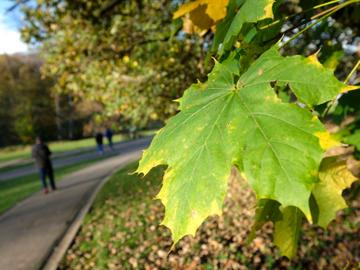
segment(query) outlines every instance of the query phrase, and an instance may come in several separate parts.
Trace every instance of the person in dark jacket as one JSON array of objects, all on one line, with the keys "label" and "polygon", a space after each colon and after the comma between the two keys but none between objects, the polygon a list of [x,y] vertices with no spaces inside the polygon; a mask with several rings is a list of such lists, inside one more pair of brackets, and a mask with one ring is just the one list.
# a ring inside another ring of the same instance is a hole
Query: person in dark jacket
[{"label": "person in dark jacket", "polygon": [[112,151],[113,149],[113,140],[112,142],[113,133],[111,129],[110,128],[106,128],[105,133],[105,135],[108,141],[109,147]]},{"label": "person in dark jacket", "polygon": [[50,158],[51,154],[52,154],[49,148],[43,141],[41,137],[37,137],[36,140],[36,144],[33,146],[32,151],[32,157],[35,161],[35,163],[38,169],[40,174],[40,178],[42,182],[44,192],[46,195],[49,191],[46,179],[47,176],[49,179],[50,185],[52,190],[56,190],[55,179],[54,181],[54,176],[51,159]]},{"label": "person in dark jacket", "polygon": [[99,153],[102,154],[104,153],[103,144],[103,134],[101,132],[97,132],[95,136],[96,144],[97,144],[97,148]]}]

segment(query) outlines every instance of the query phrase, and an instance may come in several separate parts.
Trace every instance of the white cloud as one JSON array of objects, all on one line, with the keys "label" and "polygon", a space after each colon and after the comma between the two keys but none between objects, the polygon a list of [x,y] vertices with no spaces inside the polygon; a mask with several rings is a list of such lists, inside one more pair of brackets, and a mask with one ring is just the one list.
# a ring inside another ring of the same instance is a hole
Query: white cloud
[{"label": "white cloud", "polygon": [[11,54],[21,52],[27,52],[28,48],[26,44],[22,42],[20,37],[20,33],[18,30],[9,28],[5,22],[5,20],[2,13],[1,15],[0,13],[0,54],[7,53],[7,54]]}]

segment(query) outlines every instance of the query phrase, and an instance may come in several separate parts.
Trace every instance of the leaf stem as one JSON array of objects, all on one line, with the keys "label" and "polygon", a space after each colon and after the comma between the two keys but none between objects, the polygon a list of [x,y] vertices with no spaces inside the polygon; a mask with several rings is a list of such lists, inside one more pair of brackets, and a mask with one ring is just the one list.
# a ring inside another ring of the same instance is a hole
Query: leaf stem
[{"label": "leaf stem", "polygon": [[[325,110],[322,115],[323,118],[326,117],[329,112],[331,108],[336,107],[336,102],[338,98],[339,94],[336,98],[329,102]],[[359,67],[360,65],[360,59],[359,59],[344,81],[344,84],[347,84],[351,78],[352,76]]]},{"label": "leaf stem", "polygon": [[303,33],[317,24],[327,18],[334,13],[340,9],[340,7],[338,7],[335,9],[323,16],[318,19],[301,30],[295,34],[280,46],[279,49],[282,48],[288,44],[299,36]]},{"label": "leaf stem", "polygon": [[[303,33],[317,24],[330,16],[341,9],[351,4],[360,2],[360,0],[350,0],[346,2],[345,2],[334,7],[332,7],[327,10],[322,12],[321,15],[324,15],[295,34],[288,40],[282,44],[279,48],[279,49],[282,48],[288,44],[293,40],[295,39]],[[314,19],[318,16],[316,15],[311,19]],[[326,13],[325,15],[322,14]]]},{"label": "leaf stem", "polygon": [[307,10],[308,11],[313,9],[317,9],[322,7],[336,3],[343,1],[341,0],[335,0],[331,1],[317,5],[312,8]]},{"label": "leaf stem", "polygon": [[360,59],[359,59],[356,64],[348,75],[344,81],[345,84],[347,84],[351,78],[352,76],[359,67],[360,65]]},{"label": "leaf stem", "polygon": [[304,14],[309,12],[320,8],[323,7],[337,3],[343,0],[334,0],[321,4],[317,5],[304,11],[294,14],[289,15],[283,18],[276,20],[269,24],[265,25],[261,27],[258,28],[261,30],[263,30],[268,28],[281,22],[289,20],[289,19],[299,15],[300,14]]}]

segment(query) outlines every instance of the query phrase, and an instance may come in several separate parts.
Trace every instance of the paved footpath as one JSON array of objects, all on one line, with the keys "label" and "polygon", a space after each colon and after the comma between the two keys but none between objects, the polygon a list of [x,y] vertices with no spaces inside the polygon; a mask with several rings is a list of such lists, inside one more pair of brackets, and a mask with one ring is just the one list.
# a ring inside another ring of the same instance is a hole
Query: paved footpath
[{"label": "paved footpath", "polygon": [[45,195],[39,192],[30,197],[3,214],[0,218],[0,269],[9,270],[34,270],[40,268],[51,253],[53,249],[59,242],[69,226],[81,209],[86,203],[98,185],[116,169],[124,166],[140,157],[142,150],[148,146],[150,138],[129,142],[124,144],[123,151],[118,155],[97,163],[63,178],[58,184],[58,191]]},{"label": "paved footpath", "polygon": [[[54,169],[56,169],[79,163],[85,161],[96,160],[99,156],[94,146],[92,151],[88,149],[81,151],[77,151],[78,154],[73,156],[68,156],[63,153],[63,157],[54,159],[52,161]],[[0,172],[0,181],[5,181],[13,179],[31,174],[37,174],[38,171],[33,162],[22,167],[4,172]],[[118,154],[123,152],[134,144],[136,144],[138,140],[123,142],[114,144],[114,150],[110,151],[106,144],[105,146],[105,152],[104,156],[110,156]],[[149,140],[149,137],[142,139],[139,141],[145,140]],[[74,153],[74,151],[68,152],[68,154]]]}]

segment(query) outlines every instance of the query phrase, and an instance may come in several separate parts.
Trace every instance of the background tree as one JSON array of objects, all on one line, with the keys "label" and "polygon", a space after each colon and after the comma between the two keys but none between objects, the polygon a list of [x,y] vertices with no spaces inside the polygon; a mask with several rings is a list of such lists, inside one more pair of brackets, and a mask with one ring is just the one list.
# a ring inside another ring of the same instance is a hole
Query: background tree
[{"label": "background tree", "polygon": [[33,138],[38,134],[44,134],[47,140],[56,138],[55,117],[54,104],[50,92],[51,80],[44,80],[41,78],[40,69],[41,62],[34,56],[12,56],[2,55],[0,58],[0,92],[2,105],[0,111],[0,121],[3,133],[2,133],[0,145],[4,145],[22,142],[27,143],[32,142]]},{"label": "background tree", "polygon": [[202,77],[204,49],[202,38],[195,36],[187,40],[179,32],[181,26],[178,21],[172,23],[172,12],[175,6],[173,1],[160,0],[152,1],[92,1],[48,0],[39,2],[35,5],[21,4],[26,18],[26,23],[22,31],[23,36],[28,43],[40,44],[42,56],[46,61],[42,71],[45,75],[57,78],[55,88],[58,92],[70,94],[75,99],[87,99],[94,100],[102,104],[104,117],[121,116],[122,123],[131,126],[144,127],[155,121],[162,122],[177,111],[177,107],[173,100],[179,98],[187,86],[197,78]]},{"label": "background tree", "polygon": [[2,135],[0,138],[0,146],[23,143],[32,143],[35,136],[40,134],[48,140],[63,139],[73,139],[82,137],[92,135],[92,129],[88,130],[84,130],[84,126],[93,121],[92,118],[101,110],[102,106],[90,101],[86,102],[79,100],[72,100],[69,95],[63,94],[57,94],[52,91],[54,83],[52,79],[42,76],[40,70],[43,62],[35,55],[0,55],[0,127],[2,131]]}]

